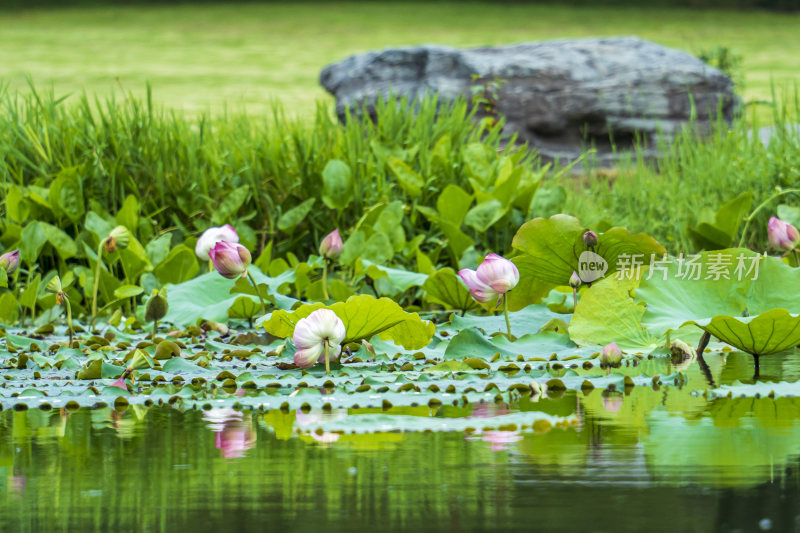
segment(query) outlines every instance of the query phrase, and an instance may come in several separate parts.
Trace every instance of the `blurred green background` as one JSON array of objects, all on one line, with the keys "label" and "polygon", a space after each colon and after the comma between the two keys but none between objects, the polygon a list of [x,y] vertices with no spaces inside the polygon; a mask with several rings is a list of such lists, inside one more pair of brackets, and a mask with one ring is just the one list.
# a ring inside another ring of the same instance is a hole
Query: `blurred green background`
[{"label": "blurred green background", "polygon": [[[200,112],[246,111],[253,114],[267,113],[273,100],[280,100],[289,113],[310,117],[317,99],[330,98],[317,83],[320,68],[352,54],[386,47],[433,43],[457,46],[498,45],[545,39],[633,34],[698,55],[722,47],[742,59],[738,69],[745,101],[770,99],[771,85],[793,87],[800,76],[800,14],[778,9],[720,9],[703,6],[753,7],[758,1],[687,0],[682,7],[660,7],[668,2],[648,2],[648,7],[627,6],[611,1],[598,8],[595,2],[582,1],[568,6],[531,3],[378,2],[374,3],[340,2],[254,3],[225,4],[209,2],[179,3],[81,2],[66,8],[62,2],[36,2],[58,6],[30,8],[31,2],[7,1],[0,14],[0,85],[11,92],[28,90],[30,80],[40,89],[53,87],[57,96],[85,91],[91,96],[143,96],[148,82],[152,85],[155,102],[194,115]],[[798,4],[798,0],[766,0],[773,8],[789,8]],[[24,3],[28,8],[13,8]]]}]

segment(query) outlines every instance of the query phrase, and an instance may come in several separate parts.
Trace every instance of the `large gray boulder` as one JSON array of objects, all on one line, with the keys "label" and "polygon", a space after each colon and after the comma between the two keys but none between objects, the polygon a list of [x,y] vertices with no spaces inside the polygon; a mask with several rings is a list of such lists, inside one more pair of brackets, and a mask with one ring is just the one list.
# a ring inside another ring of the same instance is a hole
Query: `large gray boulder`
[{"label": "large gray boulder", "polygon": [[343,119],[347,105],[356,111],[365,102],[369,110],[379,96],[393,94],[420,98],[428,93],[437,92],[441,98],[472,97],[472,88],[497,78],[503,80],[497,92],[496,110],[507,119],[507,132],[517,132],[521,141],[530,141],[546,158],[572,160],[590,145],[597,148],[600,162],[614,161],[614,151],[631,147],[637,135],[654,147],[659,131],[671,136],[688,123],[694,106],[695,125],[702,130],[710,126],[719,109],[727,120],[731,119],[736,103],[732,82],[728,76],[687,53],[633,37],[549,41],[490,48],[461,49],[430,45],[359,54],[325,67],[319,76],[322,86],[336,97],[337,114]]}]

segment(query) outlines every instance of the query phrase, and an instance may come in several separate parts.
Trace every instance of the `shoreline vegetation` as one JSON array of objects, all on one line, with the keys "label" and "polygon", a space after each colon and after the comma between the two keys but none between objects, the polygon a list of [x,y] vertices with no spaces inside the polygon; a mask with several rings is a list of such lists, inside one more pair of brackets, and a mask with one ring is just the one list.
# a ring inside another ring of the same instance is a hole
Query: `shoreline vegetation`
[{"label": "shoreline vegetation", "polygon": [[[439,196],[450,185],[480,199],[506,169],[518,170],[523,187],[514,193],[513,208],[497,220],[467,219],[463,231],[470,240],[500,251],[507,247],[515,227],[531,218],[562,212],[577,216],[591,227],[627,226],[632,232],[649,232],[675,254],[701,249],[691,231],[721,206],[743,193],[752,192],[754,205],[768,198],[778,188],[790,188],[800,180],[800,132],[792,125],[800,123],[800,101],[796,92],[775,94],[770,142],[758,138],[758,117],[739,117],[730,125],[720,121],[709,135],[701,136],[688,127],[670,143],[661,142],[663,157],[656,161],[637,156],[640,144],[611,171],[592,164],[590,145],[582,163],[587,170],[576,176],[567,166],[544,164],[535,153],[501,133],[501,123],[474,120],[467,101],[439,104],[434,97],[416,105],[416,116],[408,111],[408,103],[391,101],[378,107],[376,122],[353,116],[345,125],[336,121],[330,103],[319,101],[313,121],[287,117],[281,105],[274,102],[270,118],[230,113],[222,117],[184,115],[153,103],[150,91],[143,101],[130,94],[126,99],[64,99],[31,88],[27,94],[0,93],[0,188],[4,194],[0,212],[6,247],[29,219],[41,219],[77,236],[76,217],[48,203],[49,188],[54,182],[74,185],[77,202],[112,216],[124,208],[127,197],[134,196],[147,223],[138,225],[145,241],[165,231],[176,231],[183,239],[202,231],[209,213],[216,224],[231,221],[243,235],[244,242],[260,251],[270,241],[277,256],[294,250],[303,239],[317,242],[334,227],[354,228],[372,206],[398,200],[408,238],[430,231]],[[765,219],[758,218],[744,241],[754,249],[766,249]],[[338,172],[347,179],[346,195],[339,197],[326,196],[325,184],[336,178]],[[797,198],[785,197],[780,201],[797,206]],[[413,263],[412,255],[399,260]],[[452,256],[454,268],[461,257]]]}]

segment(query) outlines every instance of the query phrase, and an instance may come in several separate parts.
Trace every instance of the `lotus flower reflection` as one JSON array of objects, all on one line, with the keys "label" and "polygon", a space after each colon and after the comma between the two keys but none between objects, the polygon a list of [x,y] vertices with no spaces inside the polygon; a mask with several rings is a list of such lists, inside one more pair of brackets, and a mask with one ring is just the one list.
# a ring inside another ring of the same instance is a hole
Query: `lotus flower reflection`
[{"label": "lotus flower reflection", "polygon": [[229,408],[215,408],[204,412],[203,419],[209,422],[208,427],[215,432],[215,447],[221,451],[221,456],[225,458],[239,458],[244,456],[245,452],[254,446],[257,434],[253,431],[250,416]]}]

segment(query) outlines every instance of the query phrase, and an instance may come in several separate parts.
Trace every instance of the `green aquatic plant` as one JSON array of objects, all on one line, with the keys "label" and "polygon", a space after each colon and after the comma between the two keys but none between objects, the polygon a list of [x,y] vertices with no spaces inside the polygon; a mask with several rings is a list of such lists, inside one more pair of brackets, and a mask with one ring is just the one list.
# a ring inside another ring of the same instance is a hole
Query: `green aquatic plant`
[{"label": "green aquatic plant", "polygon": [[102,256],[104,250],[109,254],[128,247],[131,238],[130,233],[125,226],[117,226],[103,239],[101,239],[97,249],[96,262],[96,267],[94,275],[94,282],[92,294],[91,321],[91,325],[93,328],[97,315],[97,297],[100,284],[101,271],[103,264]]},{"label": "green aquatic plant", "polygon": [[[56,304],[65,306],[67,317],[67,325],[69,337],[69,345],[71,348],[73,341],[73,336],[74,330],[72,320],[72,310],[69,298],[64,291],[68,286],[63,286],[60,277],[56,275],[48,282],[45,289],[48,293],[55,294],[56,298]],[[75,279],[72,276],[70,280]]]},{"label": "green aquatic plant", "polygon": [[[639,279],[628,280],[610,277],[597,284],[585,293],[571,321],[569,330],[572,339],[579,344],[601,344],[607,340],[616,338],[630,349],[649,351],[656,349],[671,333],[686,339],[697,339],[702,331],[754,356],[757,364],[759,356],[781,352],[800,344],[800,304],[795,297],[800,290],[800,270],[791,267],[779,258],[767,257],[745,249],[729,249],[666,260],[654,265]],[[697,352],[701,353],[708,341],[706,336]]]}]

